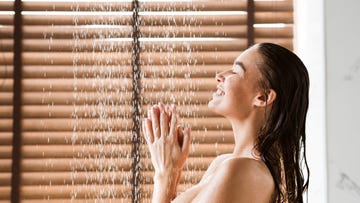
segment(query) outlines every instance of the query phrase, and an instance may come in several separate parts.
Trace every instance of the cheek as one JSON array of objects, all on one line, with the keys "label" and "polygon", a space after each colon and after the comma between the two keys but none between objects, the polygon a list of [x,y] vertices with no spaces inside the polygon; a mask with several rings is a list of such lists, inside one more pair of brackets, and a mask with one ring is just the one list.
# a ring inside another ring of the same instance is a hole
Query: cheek
[{"label": "cheek", "polygon": [[234,108],[238,107],[239,108],[247,108],[251,106],[252,101],[252,97],[253,93],[251,89],[248,85],[242,85],[244,86],[231,87],[231,91],[229,91],[228,99],[231,104]]}]

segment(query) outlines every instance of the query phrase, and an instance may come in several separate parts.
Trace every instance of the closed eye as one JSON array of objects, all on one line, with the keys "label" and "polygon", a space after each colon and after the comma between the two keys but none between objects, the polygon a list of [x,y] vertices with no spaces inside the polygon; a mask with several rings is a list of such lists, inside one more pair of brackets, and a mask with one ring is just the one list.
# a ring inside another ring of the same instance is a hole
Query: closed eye
[{"label": "closed eye", "polygon": [[241,66],[237,65],[234,65],[232,69],[232,72],[238,74],[242,72],[242,70]]}]

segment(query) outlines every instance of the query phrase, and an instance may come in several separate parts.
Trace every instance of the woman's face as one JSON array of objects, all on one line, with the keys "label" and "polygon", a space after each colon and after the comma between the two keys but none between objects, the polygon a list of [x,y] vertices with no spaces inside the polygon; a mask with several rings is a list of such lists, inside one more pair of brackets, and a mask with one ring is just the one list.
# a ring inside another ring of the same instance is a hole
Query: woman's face
[{"label": "woman's face", "polygon": [[226,70],[216,75],[216,78],[218,82],[217,91],[213,93],[212,98],[208,105],[210,109],[214,112],[222,115],[229,118],[234,117],[242,119],[246,118],[250,114],[254,108],[253,102],[255,98],[259,93],[258,82],[261,77],[260,72],[258,69],[258,65],[260,60],[260,56],[257,52],[257,46],[253,46],[245,51],[238,57],[236,59],[231,69]]}]

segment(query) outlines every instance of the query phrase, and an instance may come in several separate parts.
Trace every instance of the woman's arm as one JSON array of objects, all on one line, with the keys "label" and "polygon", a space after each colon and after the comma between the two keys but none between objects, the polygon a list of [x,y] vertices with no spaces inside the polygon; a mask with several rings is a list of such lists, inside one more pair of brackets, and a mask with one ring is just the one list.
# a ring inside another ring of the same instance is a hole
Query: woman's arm
[{"label": "woman's arm", "polygon": [[179,181],[182,168],[189,153],[190,139],[190,129],[182,130],[182,128],[178,126],[178,114],[175,107],[166,107],[162,104],[152,106],[148,113],[148,118],[145,119],[143,126],[144,135],[148,145],[151,156],[151,160],[155,170],[154,181],[154,189],[152,202],[157,203],[168,203],[176,196],[176,189]]},{"label": "woman's arm", "polygon": [[176,197],[177,186],[179,182],[178,183],[179,176],[180,178],[181,171],[175,170],[173,172],[161,174],[162,175],[156,174],[155,173],[154,180],[154,189],[153,193],[152,202],[167,203],[169,202]]}]

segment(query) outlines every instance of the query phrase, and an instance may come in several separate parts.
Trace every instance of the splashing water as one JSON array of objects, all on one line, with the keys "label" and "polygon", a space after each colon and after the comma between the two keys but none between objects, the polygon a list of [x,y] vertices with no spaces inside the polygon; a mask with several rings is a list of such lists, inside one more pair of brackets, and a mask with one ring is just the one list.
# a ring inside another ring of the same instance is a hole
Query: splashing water
[{"label": "splashing water", "polygon": [[[71,167],[72,189],[71,196],[72,200],[81,199],[92,199],[96,201],[121,199],[126,202],[132,199],[133,176],[141,175],[140,187],[134,189],[141,195],[135,197],[135,202],[143,201],[147,202],[151,198],[153,169],[150,160],[150,156],[143,138],[140,144],[140,156],[134,160],[139,162],[140,170],[132,171],[132,163],[134,159],[132,149],[132,127],[134,120],[140,121],[146,111],[150,106],[159,102],[179,105],[183,125],[190,123],[193,129],[193,138],[190,157],[185,167],[179,191],[183,191],[198,182],[214,156],[230,150],[222,148],[218,143],[230,142],[227,137],[228,133],[222,133],[220,129],[227,129],[221,123],[207,124],[217,117],[206,110],[210,92],[215,87],[214,72],[214,66],[206,64],[206,52],[215,51],[202,46],[201,42],[192,39],[202,38],[202,18],[186,14],[186,10],[176,10],[176,2],[167,4],[170,6],[158,14],[157,10],[163,6],[159,2],[154,6],[148,9],[140,8],[138,25],[144,33],[138,38],[140,42],[140,53],[133,53],[131,42],[132,35],[129,29],[132,23],[130,13],[123,12],[126,8],[99,5],[91,10],[94,14],[94,18],[84,20],[82,16],[75,13],[80,11],[79,5],[73,7],[74,16],[73,21],[75,28],[73,34],[73,89],[72,136],[70,141],[76,154],[72,158]],[[139,81],[132,83],[132,71],[131,62],[136,54],[140,55],[139,65],[140,69]],[[133,119],[134,111],[132,97],[138,87],[141,100],[141,116]],[[121,16],[97,15],[96,12],[116,12]],[[196,7],[188,5],[192,12],[197,11]],[[205,133],[210,135],[209,141],[205,139]],[[212,148],[214,152],[209,153],[207,148]],[[177,14],[185,11],[183,16]]]}]

